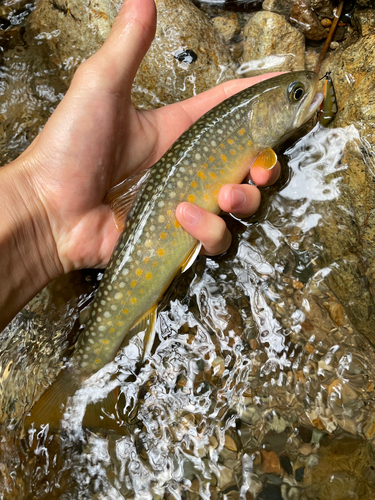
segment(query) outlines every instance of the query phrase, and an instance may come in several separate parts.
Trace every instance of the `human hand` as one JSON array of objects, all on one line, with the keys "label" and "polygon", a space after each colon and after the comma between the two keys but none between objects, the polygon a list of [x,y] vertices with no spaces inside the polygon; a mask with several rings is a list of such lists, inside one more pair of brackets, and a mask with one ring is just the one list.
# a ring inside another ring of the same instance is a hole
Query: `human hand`
[{"label": "human hand", "polygon": [[[44,213],[48,220],[50,253],[55,264],[50,268],[62,272],[85,267],[104,267],[109,259],[118,236],[111,210],[103,201],[108,190],[134,173],[154,164],[186,129],[203,114],[225,98],[265,78],[259,77],[225,83],[216,88],[183,102],[152,111],[139,111],[132,106],[130,95],[132,82],[139,65],[154,35],[156,15],[154,0],[126,0],[107,40],[101,49],[79,67],[67,93],[40,134],[16,162],[30,180],[39,212]],[[221,218],[188,203],[181,203],[176,212],[178,220],[185,229],[203,243],[203,251],[208,254],[222,253],[230,244],[230,234]],[[259,208],[260,192],[254,185],[225,185],[219,193],[219,204],[223,211],[249,216]],[[256,185],[268,185],[278,178],[280,169],[278,165],[270,172],[257,167],[251,170],[252,179]]]}]

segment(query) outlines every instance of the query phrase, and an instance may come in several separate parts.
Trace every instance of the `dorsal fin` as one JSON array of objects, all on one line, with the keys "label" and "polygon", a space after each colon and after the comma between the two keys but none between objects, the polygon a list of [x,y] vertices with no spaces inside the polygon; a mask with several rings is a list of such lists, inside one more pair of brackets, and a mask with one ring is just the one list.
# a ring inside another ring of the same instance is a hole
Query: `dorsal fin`
[{"label": "dorsal fin", "polygon": [[269,170],[273,168],[276,164],[277,162],[277,156],[275,152],[271,148],[267,148],[260,153],[253,162],[252,167],[257,166],[262,168],[265,170]]},{"label": "dorsal fin", "polygon": [[141,187],[149,175],[150,171],[149,169],[137,173],[126,179],[119,184],[110,189],[104,198],[103,203],[110,205],[113,211],[117,228],[121,231],[123,230],[127,216],[139,192]]}]

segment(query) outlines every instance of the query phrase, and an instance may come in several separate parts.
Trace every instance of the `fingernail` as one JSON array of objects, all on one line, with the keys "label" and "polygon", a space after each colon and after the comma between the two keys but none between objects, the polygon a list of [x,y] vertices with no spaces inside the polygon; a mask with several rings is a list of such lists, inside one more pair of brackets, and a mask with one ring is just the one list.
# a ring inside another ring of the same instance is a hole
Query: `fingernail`
[{"label": "fingernail", "polygon": [[246,202],[246,197],[242,190],[234,187],[232,190],[232,208],[234,209],[238,209],[244,206]]},{"label": "fingernail", "polygon": [[183,210],[182,214],[186,222],[190,223],[191,224],[195,224],[195,225],[199,223],[202,217],[202,214],[200,210],[196,206],[190,205],[186,205]]}]

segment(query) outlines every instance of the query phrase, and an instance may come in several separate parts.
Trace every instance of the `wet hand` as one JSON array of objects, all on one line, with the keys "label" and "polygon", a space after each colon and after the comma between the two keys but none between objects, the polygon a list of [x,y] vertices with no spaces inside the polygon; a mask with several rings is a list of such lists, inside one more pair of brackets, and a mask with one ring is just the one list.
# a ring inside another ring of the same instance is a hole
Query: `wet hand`
[{"label": "wet hand", "polygon": [[[65,97],[55,111],[41,133],[17,161],[30,180],[39,212],[45,214],[48,220],[48,240],[53,242],[50,251],[55,264],[52,268],[65,272],[84,267],[102,267],[106,265],[119,235],[109,206],[102,204],[108,190],[134,173],[154,164],[186,129],[203,114],[227,97],[267,77],[260,77],[228,82],[189,100],[152,111],[138,111],[132,105],[130,96],[132,82],[138,67],[154,35],[156,14],[153,0],[126,0],[107,40],[100,50],[80,66]],[[203,243],[203,252],[211,255],[225,251],[231,242],[230,234],[221,218],[183,202],[177,209],[177,218],[184,228]],[[260,194],[256,186],[245,185],[224,185],[219,194],[219,204],[223,211],[249,216],[259,208]],[[264,186],[277,180],[280,169],[278,165],[271,171],[253,168],[250,175],[255,185]]]}]

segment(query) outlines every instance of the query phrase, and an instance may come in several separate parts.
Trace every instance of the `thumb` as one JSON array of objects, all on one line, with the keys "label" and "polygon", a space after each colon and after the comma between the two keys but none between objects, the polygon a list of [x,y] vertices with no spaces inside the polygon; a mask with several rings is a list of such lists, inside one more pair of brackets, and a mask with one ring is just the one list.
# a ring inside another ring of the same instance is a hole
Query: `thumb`
[{"label": "thumb", "polygon": [[153,39],[156,27],[156,9],[154,0],[125,0],[108,37],[103,46],[80,67],[79,71],[84,80],[77,78],[80,86],[88,87],[115,93],[130,93],[130,89],[139,66]]}]

